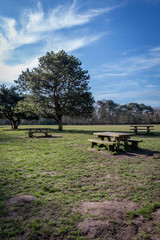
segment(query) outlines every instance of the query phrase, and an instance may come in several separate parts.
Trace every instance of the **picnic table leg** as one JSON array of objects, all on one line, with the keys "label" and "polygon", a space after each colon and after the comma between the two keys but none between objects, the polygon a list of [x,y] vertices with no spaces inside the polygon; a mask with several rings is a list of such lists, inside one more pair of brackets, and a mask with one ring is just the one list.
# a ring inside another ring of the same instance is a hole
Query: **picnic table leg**
[{"label": "picnic table leg", "polygon": [[126,138],[124,141],[124,145],[126,149],[128,146],[128,142]]},{"label": "picnic table leg", "polygon": [[109,145],[109,149],[110,151],[114,151],[114,145]]},{"label": "picnic table leg", "polygon": [[94,142],[92,142],[92,147],[91,145],[92,148],[96,145],[98,144]]},{"label": "picnic table leg", "polygon": [[31,132],[29,132],[29,137],[33,137],[33,133]]},{"label": "picnic table leg", "polygon": [[104,140],[104,137],[102,136],[99,138],[102,140]]},{"label": "picnic table leg", "polygon": [[107,136],[108,141],[111,141],[111,137],[109,136]]},{"label": "picnic table leg", "polygon": [[115,140],[117,143],[116,149],[118,152],[120,145],[120,139],[115,138]]},{"label": "picnic table leg", "polygon": [[137,133],[137,127],[135,127],[134,132]]},{"label": "picnic table leg", "polygon": [[150,133],[150,127],[147,127],[147,133]]},{"label": "picnic table leg", "polygon": [[119,151],[120,145],[120,141],[117,141],[116,150]]}]

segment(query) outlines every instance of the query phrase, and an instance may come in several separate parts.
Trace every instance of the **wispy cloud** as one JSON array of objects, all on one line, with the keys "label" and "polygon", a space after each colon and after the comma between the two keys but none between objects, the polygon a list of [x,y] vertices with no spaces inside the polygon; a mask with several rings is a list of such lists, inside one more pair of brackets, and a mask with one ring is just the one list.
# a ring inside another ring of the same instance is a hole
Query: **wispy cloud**
[{"label": "wispy cloud", "polygon": [[[160,77],[160,47],[158,46],[147,50],[142,54],[135,55],[135,52],[131,51],[130,56],[126,55],[122,55],[122,58],[111,63],[106,63],[98,67],[92,71],[91,76],[95,83],[92,86],[92,90],[96,99],[111,99],[116,102],[127,103],[128,98],[130,102],[137,102],[147,104],[154,106],[159,106],[159,101],[160,91],[158,78]],[[99,87],[99,82],[102,84]],[[96,89],[98,85],[98,92]]]},{"label": "wispy cloud", "polygon": [[[159,106],[159,102],[160,90],[157,90],[159,89],[153,91],[149,89],[144,89],[140,90],[135,90],[137,91],[131,90],[129,91],[125,90],[122,92],[116,91],[109,91],[106,93],[100,91],[95,93],[95,98],[98,99],[111,99],[117,103],[122,102],[120,103],[125,104],[131,102],[134,102],[143,103],[147,105],[156,106],[154,107]],[[129,98],[129,102],[128,101]]]},{"label": "wispy cloud", "polygon": [[97,74],[95,70],[94,78],[114,77],[128,77],[131,75],[147,71],[154,68],[160,68],[160,49],[159,45],[158,47],[151,49],[147,51],[143,54],[131,57],[127,57],[123,56],[122,58],[117,61],[112,63],[113,64],[107,63],[102,66],[100,66],[98,72],[97,70]]},{"label": "wispy cloud", "polygon": [[22,70],[25,70],[28,66],[28,68],[32,68],[38,64],[38,60],[36,59],[31,60],[33,61],[27,61],[24,63],[16,65],[16,67],[14,66],[10,66],[2,62],[0,62],[0,69],[2,81],[3,85],[5,83],[13,83],[13,80],[16,80],[18,75],[20,74]]},{"label": "wispy cloud", "polygon": [[[1,79],[3,81],[7,81],[7,79],[12,82],[14,78],[20,74],[23,69],[21,68],[34,67],[36,60],[34,59],[39,57],[47,51],[51,50],[56,51],[63,49],[67,51],[72,51],[87,45],[101,38],[105,33],[100,33],[92,34],[89,30],[85,34],[81,28],[78,32],[74,31],[75,26],[81,27],[91,22],[91,20],[120,6],[120,5],[105,8],[97,9],[90,9],[82,12],[79,6],[75,0],[71,3],[73,4],[60,5],[55,8],[51,9],[47,12],[44,12],[42,5],[39,1],[37,5],[34,9],[25,9],[20,15],[19,19],[13,19],[4,17],[0,17],[0,59]],[[37,56],[31,54],[27,61],[25,59],[25,49],[22,47],[29,45],[34,44],[40,45],[39,50],[36,55]],[[20,61],[20,57],[18,60],[17,55],[14,55],[16,50],[22,48],[21,55],[21,63],[16,63]],[[62,31],[73,30],[66,35]],[[10,60],[14,61],[14,67],[9,64]],[[33,64],[28,64],[29,61]]]}]

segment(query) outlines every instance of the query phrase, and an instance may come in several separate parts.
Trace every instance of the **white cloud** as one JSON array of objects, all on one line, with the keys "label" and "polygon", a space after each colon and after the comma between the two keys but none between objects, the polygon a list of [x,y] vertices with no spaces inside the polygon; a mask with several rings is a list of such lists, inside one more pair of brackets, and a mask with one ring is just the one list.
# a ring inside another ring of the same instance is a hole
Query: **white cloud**
[{"label": "white cloud", "polygon": [[24,62],[26,63],[16,65],[16,68],[15,66],[11,66],[7,65],[2,62],[0,62],[1,81],[2,84],[9,83],[13,83],[14,80],[16,80],[22,71],[26,70],[26,68],[32,68],[38,65],[38,61],[37,59],[33,59],[33,60],[29,62],[29,61]]},{"label": "white cloud", "polygon": [[157,47],[150,50],[153,52],[157,52],[160,53],[160,46]]},{"label": "white cloud", "polygon": [[[25,10],[21,17],[21,21],[17,23],[14,19],[7,18],[1,17],[2,22],[1,27],[3,30],[3,35],[1,34],[0,42],[2,47],[1,46],[1,51],[5,51],[11,49],[27,44],[34,43],[41,40],[45,38],[45,34],[51,33],[63,29],[65,29],[84,24],[90,22],[92,18],[96,17],[113,9],[114,8],[107,8],[94,10],[90,10],[84,13],[76,13],[75,1],[72,5],[67,8],[64,4],[64,6],[61,5],[56,8],[45,14],[43,10],[42,5],[38,2],[37,9],[33,11],[32,9],[28,10]],[[22,28],[17,27],[18,23]]]},{"label": "white cloud", "polygon": [[[135,102],[147,104],[153,106],[159,106],[159,102],[160,90],[158,84],[157,79],[160,75],[159,76],[160,70],[159,72],[160,66],[160,47],[158,46],[148,50],[144,53],[132,56],[128,57],[123,55],[121,59],[110,64],[105,64],[93,70],[91,76],[93,76],[94,82],[92,88],[94,95],[96,99],[111,99],[116,102],[121,104],[129,102]],[[97,84],[99,91],[96,90],[96,86]],[[101,86],[98,85],[100,80],[101,82]]]},{"label": "white cloud", "polygon": [[88,35],[88,36],[85,35],[80,37],[74,36],[73,35],[71,39],[70,37],[60,34],[57,34],[54,38],[50,37],[48,38],[44,51],[48,51],[54,49],[55,53],[56,52],[62,49],[62,48],[68,52],[70,52],[80,48],[100,39],[100,38],[104,36],[104,34],[101,34],[93,36]]},{"label": "white cloud", "polygon": [[[100,15],[108,12],[121,5],[117,6],[100,9],[92,9],[85,12],[80,11],[75,0],[71,5],[60,5],[46,13],[43,9],[40,1],[35,9],[25,9],[21,15],[19,20],[4,17],[0,17],[0,31],[1,29],[0,38],[0,62],[1,78],[2,82],[6,81],[10,81],[15,78],[20,69],[28,67],[28,61],[34,63],[36,57],[39,57],[47,51],[53,50],[56,51],[63,49],[67,51],[72,51],[87,45],[101,38],[104,34],[89,34],[89,32],[83,33],[85,32],[81,31],[75,33],[74,30],[66,36],[60,31],[66,29],[71,29],[75,26],[81,26],[90,22],[94,18]],[[37,52],[37,56],[30,55],[30,59],[24,62],[25,54],[24,48],[21,52],[21,61],[23,61],[21,64],[16,65],[17,57],[14,56],[14,51],[17,49],[26,45],[42,43],[43,40],[43,46]],[[9,60],[15,61],[14,67],[9,65]],[[34,64],[29,64],[31,66]]]},{"label": "white cloud", "polygon": [[[98,38],[98,36],[96,36],[92,38],[87,37],[71,39],[65,39],[65,37],[59,36],[58,38],[58,36],[51,41],[48,40],[48,42],[43,50],[45,52],[54,49],[56,53],[57,52],[62,49],[62,45],[64,50],[65,49],[69,52],[70,52],[91,43],[92,42],[96,41]],[[30,59],[26,60],[21,64],[17,64],[13,66],[8,65],[2,62],[3,61],[0,62],[1,80],[2,83],[8,82],[9,83],[13,83],[13,80],[16,80],[23,70],[26,70],[26,68],[32,69],[34,67],[38,66],[38,58],[42,55],[40,54],[33,58],[31,57]]]},{"label": "white cloud", "polygon": [[159,86],[158,85],[148,84],[150,85],[146,85],[146,88],[159,88]]}]

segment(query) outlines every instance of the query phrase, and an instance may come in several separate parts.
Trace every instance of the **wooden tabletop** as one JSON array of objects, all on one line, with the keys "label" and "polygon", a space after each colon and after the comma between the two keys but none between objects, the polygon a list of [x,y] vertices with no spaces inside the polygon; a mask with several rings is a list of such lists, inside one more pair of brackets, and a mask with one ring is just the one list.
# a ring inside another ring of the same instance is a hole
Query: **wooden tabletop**
[{"label": "wooden tabletop", "polygon": [[154,125],[130,125],[130,127],[154,127]]},{"label": "wooden tabletop", "polygon": [[52,128],[47,128],[43,127],[45,128],[27,128],[23,130],[46,130],[47,129],[48,130],[52,130]]},{"label": "wooden tabletop", "polygon": [[104,136],[116,137],[123,136],[132,136],[136,134],[132,133],[123,133],[119,132],[121,133],[117,132],[97,132],[92,134],[95,134],[93,135]]}]

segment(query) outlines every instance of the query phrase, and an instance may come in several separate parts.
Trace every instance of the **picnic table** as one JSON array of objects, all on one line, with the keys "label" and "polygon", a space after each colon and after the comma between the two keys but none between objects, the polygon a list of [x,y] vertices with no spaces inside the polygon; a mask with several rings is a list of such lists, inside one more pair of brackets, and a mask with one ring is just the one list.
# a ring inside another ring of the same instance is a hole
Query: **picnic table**
[{"label": "picnic table", "polygon": [[[110,132],[97,132],[92,134],[99,136],[97,137],[101,139],[90,139],[88,140],[92,142],[92,147],[94,147],[94,145],[100,144],[104,145],[108,145],[110,150],[113,151],[115,147],[115,145],[118,150],[121,142],[123,142],[125,149],[127,147],[129,142],[133,143],[132,144],[132,148],[135,149],[138,147],[138,142],[141,142],[141,140],[137,140],[129,139],[136,134],[132,133],[128,133]],[[107,141],[104,140],[104,138],[107,138]]]},{"label": "picnic table", "polygon": [[49,137],[50,135],[47,134],[53,132],[53,129],[49,128],[26,128],[28,129],[24,129],[28,131],[27,132],[29,136],[29,137],[33,137],[35,133],[43,133],[45,137]]},{"label": "picnic table", "polygon": [[130,125],[130,130],[134,130],[134,131],[137,135],[138,131],[144,131],[144,130],[148,133],[146,134],[150,133],[151,130],[154,130],[154,126],[152,125]]}]

